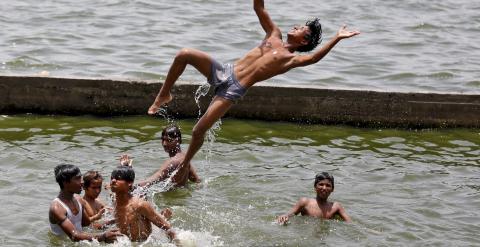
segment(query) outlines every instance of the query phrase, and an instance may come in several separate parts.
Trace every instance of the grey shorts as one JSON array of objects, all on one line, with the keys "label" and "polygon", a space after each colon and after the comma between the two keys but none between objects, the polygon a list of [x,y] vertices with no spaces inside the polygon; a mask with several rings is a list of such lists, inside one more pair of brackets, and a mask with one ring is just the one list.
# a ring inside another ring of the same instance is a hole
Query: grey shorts
[{"label": "grey shorts", "polygon": [[235,102],[246,94],[247,90],[239,83],[234,74],[234,65],[227,63],[223,65],[216,61],[212,59],[211,74],[211,78],[207,81],[210,85],[214,86],[215,91],[215,95]]}]

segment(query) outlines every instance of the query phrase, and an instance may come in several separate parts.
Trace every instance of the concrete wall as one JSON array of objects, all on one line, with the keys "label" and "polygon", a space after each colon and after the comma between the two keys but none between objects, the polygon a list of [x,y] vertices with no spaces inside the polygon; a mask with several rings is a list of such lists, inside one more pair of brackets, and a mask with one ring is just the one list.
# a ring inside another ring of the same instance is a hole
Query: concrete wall
[{"label": "concrete wall", "polygon": [[[480,95],[419,93],[405,93],[324,89],[316,87],[301,87],[293,85],[274,85],[266,83],[261,83],[251,88],[244,99],[239,101],[227,114],[228,117],[277,121],[290,121],[311,123],[344,124],[358,126],[407,127],[480,127]],[[132,115],[145,114],[162,84],[145,82],[118,81],[102,79],[85,79],[0,76],[0,92],[3,98],[0,102],[0,114],[28,113],[78,115],[87,114],[107,116],[116,115]],[[170,114],[178,118],[198,117],[198,108],[193,96],[199,84],[179,81],[172,91],[175,97],[168,107]],[[209,96],[204,97],[200,100],[203,113],[211,98],[211,91]]]}]

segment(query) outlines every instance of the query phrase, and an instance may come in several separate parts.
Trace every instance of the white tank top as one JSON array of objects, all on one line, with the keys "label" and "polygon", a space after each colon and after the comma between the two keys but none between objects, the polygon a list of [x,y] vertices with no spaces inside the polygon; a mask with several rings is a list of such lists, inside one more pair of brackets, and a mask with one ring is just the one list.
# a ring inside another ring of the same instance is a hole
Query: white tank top
[{"label": "white tank top", "polygon": [[[53,203],[56,201],[60,203],[66,210],[67,214],[67,218],[72,222],[75,227],[76,230],[80,232],[82,231],[82,205],[75,199],[79,211],[77,215],[73,215],[73,214],[69,207],[65,204],[58,198],[56,198],[51,202]],[[50,223],[50,228],[52,233],[58,236],[66,235],[62,228],[58,224],[54,224]]]}]

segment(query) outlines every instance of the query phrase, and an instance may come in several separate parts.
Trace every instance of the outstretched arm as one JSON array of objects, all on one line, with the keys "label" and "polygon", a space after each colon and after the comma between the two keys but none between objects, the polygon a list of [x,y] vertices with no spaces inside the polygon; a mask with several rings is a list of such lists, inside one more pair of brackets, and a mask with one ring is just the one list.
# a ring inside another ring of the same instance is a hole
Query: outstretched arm
[{"label": "outstretched arm", "polygon": [[143,187],[152,185],[160,182],[163,181],[168,178],[168,170],[166,169],[159,169],[159,170],[145,180],[138,183],[139,186]]},{"label": "outstretched arm", "polygon": [[259,19],[259,21],[262,27],[266,33],[266,35],[265,39],[273,35],[276,35],[281,37],[281,33],[278,27],[274,24],[265,8],[264,7],[264,1],[262,0],[254,0],[254,9]]},{"label": "outstretched arm", "polygon": [[166,232],[170,239],[174,239],[175,237],[175,233],[172,229],[171,225],[170,224],[161,214],[157,213],[150,203],[146,201],[141,201],[140,213],[152,223],[156,225],[158,227],[166,231]]},{"label": "outstretched arm", "polygon": [[307,198],[301,198],[288,212],[288,213],[277,217],[277,222],[280,224],[285,224],[289,221],[289,217],[290,217],[297,214],[301,212],[305,206],[308,200]]},{"label": "outstretched arm", "polygon": [[358,31],[350,31],[346,29],[346,25],[343,25],[338,31],[334,37],[329,41],[320,49],[312,54],[299,56],[296,56],[291,67],[291,68],[295,67],[304,66],[316,63],[326,56],[330,51],[340,40],[352,37],[361,33]]}]

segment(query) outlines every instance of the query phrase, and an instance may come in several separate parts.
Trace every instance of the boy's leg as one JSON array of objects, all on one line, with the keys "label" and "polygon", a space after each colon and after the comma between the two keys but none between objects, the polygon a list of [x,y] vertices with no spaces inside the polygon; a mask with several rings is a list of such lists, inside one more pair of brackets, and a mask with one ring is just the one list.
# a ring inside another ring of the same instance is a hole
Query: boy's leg
[{"label": "boy's leg", "polygon": [[225,114],[230,108],[233,104],[233,102],[224,98],[217,96],[215,96],[210,105],[205,113],[194,127],[192,133],[192,138],[189,145],[188,149],[183,160],[182,165],[189,164],[194,155],[195,155],[202,145],[204,141],[205,133],[211,128],[213,124]]},{"label": "boy's leg", "polygon": [[177,54],[170,68],[165,81],[160,90],[154,102],[150,107],[147,114],[155,114],[162,105],[170,102],[173,98],[170,93],[171,88],[176,81],[185,69],[187,64],[192,65],[208,79],[210,79],[211,73],[211,66],[212,62],[211,58],[208,54],[198,50],[187,48],[182,48]]}]

